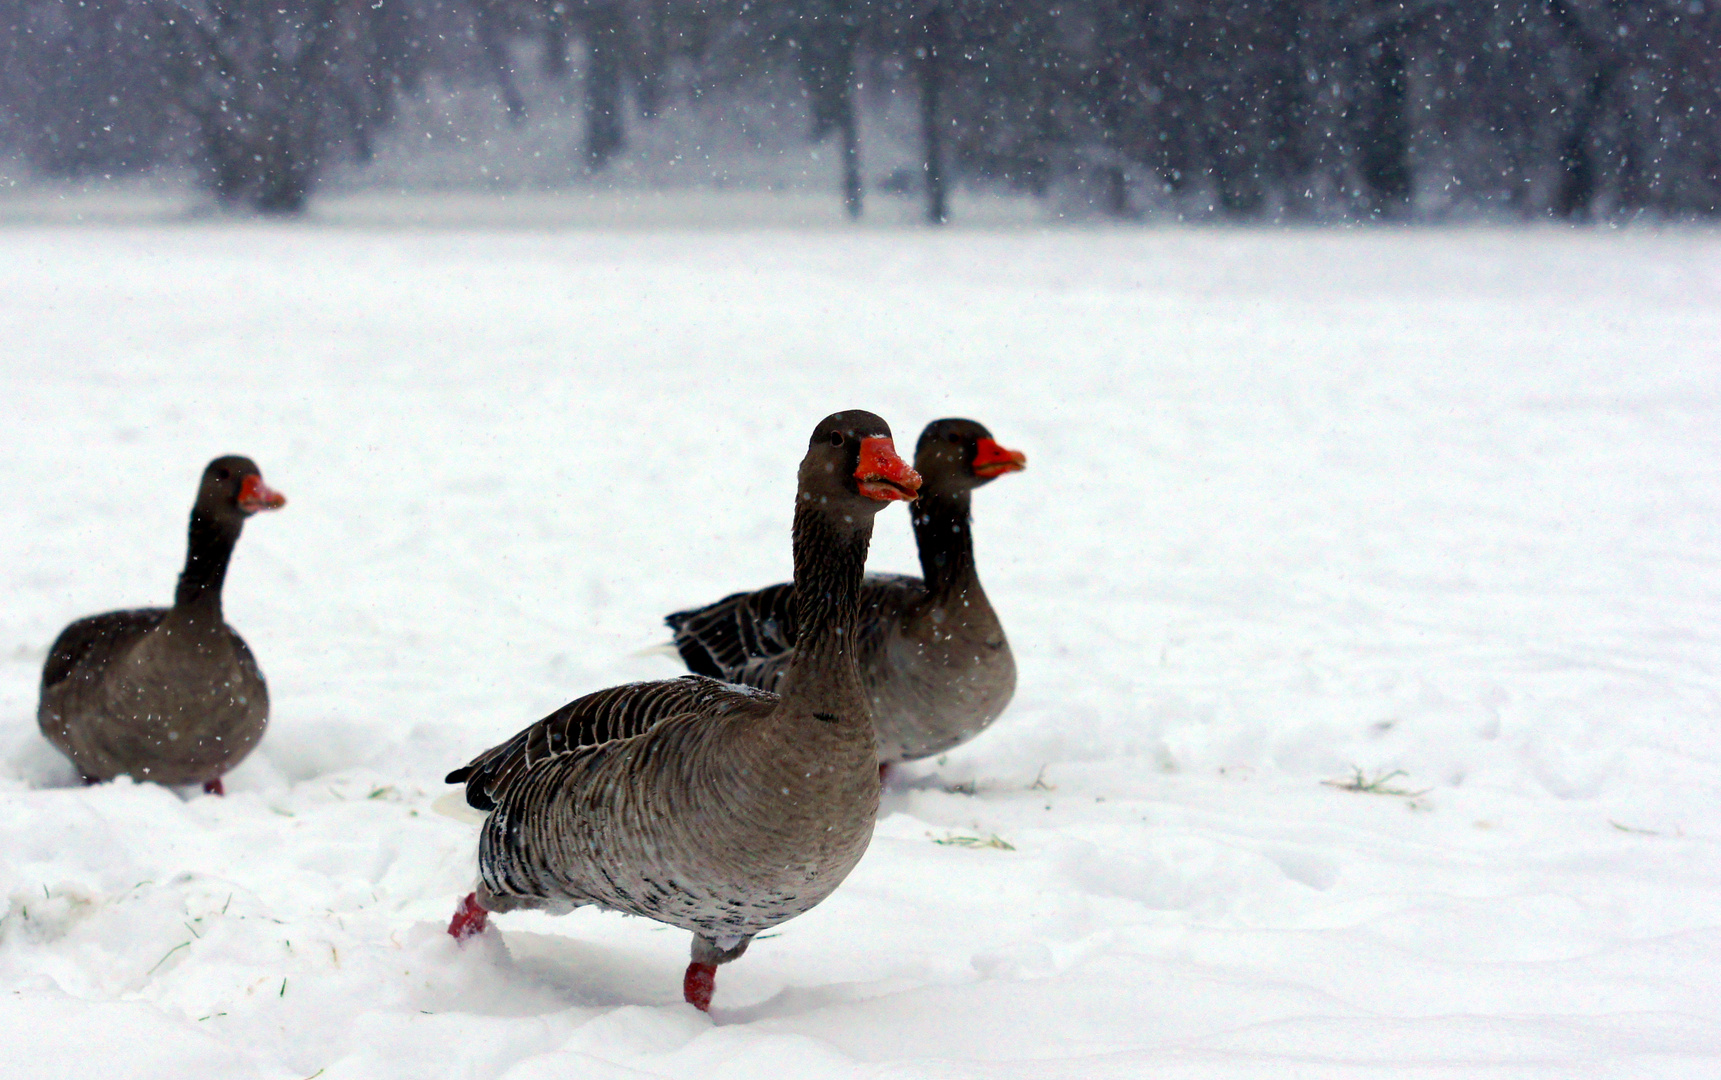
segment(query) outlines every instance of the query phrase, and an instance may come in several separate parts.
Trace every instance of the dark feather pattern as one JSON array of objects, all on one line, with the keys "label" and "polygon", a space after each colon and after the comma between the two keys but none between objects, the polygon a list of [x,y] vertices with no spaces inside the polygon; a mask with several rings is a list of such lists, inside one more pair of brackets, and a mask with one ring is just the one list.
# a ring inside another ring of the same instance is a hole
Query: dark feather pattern
[{"label": "dark feather pattern", "polygon": [[478,810],[492,810],[503,793],[517,778],[542,761],[587,747],[641,735],[670,717],[692,713],[714,717],[728,714],[740,706],[774,705],[776,697],[695,674],[675,679],[624,684],[578,698],[449,774],[445,782],[466,784],[467,803]]},{"label": "dark feather pattern", "polygon": [[751,660],[768,658],[792,651],[796,638],[793,583],[782,583],[752,592],[738,592],[705,607],[671,614],[665,620],[674,632],[674,643],[690,671],[716,678],[731,680]]},{"label": "dark feather pattern", "polygon": [[[669,615],[665,621],[674,630],[674,645],[691,671],[733,683],[774,692],[793,655],[797,640],[793,583],[782,583],[751,592],[734,594],[705,607]],[[864,578],[860,593],[856,646],[863,670],[891,623],[925,599],[926,589],[920,580],[902,575],[868,574]]]},{"label": "dark feather pattern", "polygon": [[[1004,632],[974,570],[968,493],[923,496],[912,514],[925,577],[866,574],[859,595],[855,654],[876,727],[880,760],[887,763],[933,756],[976,736],[1001,714],[1015,691],[1015,666]],[[690,671],[778,693],[799,645],[794,585],[782,582],[756,591],[732,594],[712,604],[667,616],[677,650]]]},{"label": "dark feather pattern", "polygon": [[110,658],[118,654],[161,622],[168,612],[164,607],[115,611],[79,619],[65,628],[54,642],[43,670],[42,689],[46,690],[63,682],[81,667],[87,677],[95,677],[103,671]]}]

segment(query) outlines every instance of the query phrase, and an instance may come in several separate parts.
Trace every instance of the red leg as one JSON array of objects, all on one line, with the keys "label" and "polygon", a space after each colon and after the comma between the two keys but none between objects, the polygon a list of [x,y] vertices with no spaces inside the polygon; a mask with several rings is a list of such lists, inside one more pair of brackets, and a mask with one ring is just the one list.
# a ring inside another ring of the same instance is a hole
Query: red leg
[{"label": "red leg", "polygon": [[481,933],[486,929],[488,912],[478,903],[475,893],[469,893],[459,904],[448,928],[448,933],[458,941],[462,941]]},{"label": "red leg", "polygon": [[203,786],[203,791],[208,794],[216,796],[225,796],[224,787],[221,778],[218,777],[206,782]]},{"label": "red leg", "polygon": [[881,786],[886,782],[887,776],[891,767],[890,763],[885,762],[881,762],[879,766],[879,779]]},{"label": "red leg", "polygon": [[708,1012],[714,991],[716,965],[696,961],[689,964],[684,976],[684,999],[702,1011]]}]

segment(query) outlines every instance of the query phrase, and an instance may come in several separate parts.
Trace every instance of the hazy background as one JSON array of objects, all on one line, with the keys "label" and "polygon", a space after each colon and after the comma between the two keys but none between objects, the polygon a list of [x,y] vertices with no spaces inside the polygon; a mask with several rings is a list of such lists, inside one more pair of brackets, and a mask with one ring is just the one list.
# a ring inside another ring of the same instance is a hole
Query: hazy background
[{"label": "hazy background", "polygon": [[322,196],[388,193],[730,193],[731,215],[772,215],[817,198],[820,207],[883,220],[975,220],[1002,212],[1019,217],[1273,220],[1686,219],[1721,209],[1721,12],[1711,0],[1357,0],[885,0],[0,0],[0,191],[15,215],[41,195],[144,193],[173,205],[295,215]]}]

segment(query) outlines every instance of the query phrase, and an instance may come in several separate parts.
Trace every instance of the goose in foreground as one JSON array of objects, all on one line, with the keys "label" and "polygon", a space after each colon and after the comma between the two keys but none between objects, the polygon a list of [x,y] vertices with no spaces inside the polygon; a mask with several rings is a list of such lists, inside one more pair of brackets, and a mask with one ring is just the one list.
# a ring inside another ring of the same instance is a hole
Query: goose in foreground
[{"label": "goose in foreground", "polygon": [[536,908],[559,914],[588,903],[649,918],[693,932],[692,958],[682,981],[685,1000],[708,1011],[718,966],[740,957],[756,934],[811,909],[831,893],[857,863],[870,841],[879,802],[874,732],[853,653],[860,587],[875,513],[892,500],[913,500],[920,478],[896,455],[887,424],[870,413],[851,411],[831,415],[816,427],[800,469],[792,533],[801,648],[773,694],[695,676],[620,686],[578,699],[447,776],[449,783],[465,783],[469,805],[489,812],[479,838],[477,890],[460,902],[448,933],[461,940],[485,929],[487,913]]},{"label": "goose in foreground", "polygon": [[[924,577],[868,574],[862,587],[857,662],[873,713],[881,765],[931,756],[976,737],[1001,714],[1014,694],[1016,671],[1008,641],[976,573],[970,523],[971,492],[999,476],[1025,468],[1025,454],[1001,447],[984,426],[966,419],[942,419],[929,424],[918,441],[914,467],[925,481],[910,512]],[[800,627],[793,583],[728,596],[708,606],[667,616],[677,650],[691,672],[774,691],[794,662]]]},{"label": "goose in foreground", "polygon": [[221,591],[234,547],[249,515],[283,506],[286,498],[264,484],[258,468],[248,457],[228,456],[213,460],[204,471],[190,520],[188,552],[172,607],[115,611],[80,619],[65,628],[53,644],[44,669],[37,721],[48,740],[70,759],[88,784],[124,775],[165,784],[202,784],[209,793],[223,795],[221,776],[245,757],[261,739],[268,716],[267,686],[248,646],[222,618]]}]

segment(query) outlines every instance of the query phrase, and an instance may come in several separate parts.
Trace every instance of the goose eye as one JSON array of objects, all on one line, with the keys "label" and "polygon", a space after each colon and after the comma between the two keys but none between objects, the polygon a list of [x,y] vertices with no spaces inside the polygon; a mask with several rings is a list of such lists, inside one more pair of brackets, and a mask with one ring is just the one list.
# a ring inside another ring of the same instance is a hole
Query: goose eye
[{"label": "goose eye", "polygon": [[947,434],[946,438],[949,443],[956,446],[962,442],[961,434],[953,432]]},{"label": "goose eye", "polygon": [[840,432],[832,432],[829,437],[830,445],[834,447],[839,447],[843,445],[845,441],[844,435]]},{"label": "goose eye", "polygon": [[218,468],[215,473],[216,480],[224,481],[230,478],[229,471],[225,468]]}]

